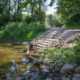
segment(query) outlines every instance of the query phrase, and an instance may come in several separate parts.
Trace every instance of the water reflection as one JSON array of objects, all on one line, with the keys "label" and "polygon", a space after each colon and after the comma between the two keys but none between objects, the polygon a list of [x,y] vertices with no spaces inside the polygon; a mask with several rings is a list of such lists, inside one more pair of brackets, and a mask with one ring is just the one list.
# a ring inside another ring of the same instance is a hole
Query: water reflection
[{"label": "water reflection", "polygon": [[15,74],[19,73],[19,67],[15,60],[13,59],[11,60],[12,64],[10,67],[10,69],[8,73],[6,74],[6,78],[7,80],[11,80],[11,77],[12,79],[13,75],[17,75]]},{"label": "water reflection", "polygon": [[[23,71],[21,70],[25,68],[24,67],[21,63],[21,59],[24,58],[24,55],[20,55],[23,54],[18,51],[22,51],[26,49],[26,46],[22,45],[17,45],[9,43],[0,43],[0,80],[6,80],[6,77],[8,79],[13,76],[13,74],[16,74],[20,72],[21,71]],[[20,69],[19,68],[20,66]],[[16,75],[14,75],[14,76],[15,76]]]},{"label": "water reflection", "polygon": [[[21,54],[24,54],[19,51],[23,51],[26,50],[26,47],[21,45],[15,45],[8,43],[4,44],[0,44],[0,80],[51,80],[49,78],[43,77],[47,75],[45,74],[48,74],[50,72],[46,69],[40,69],[42,73],[41,74],[38,68],[37,70],[37,66],[35,70],[33,66],[32,68],[32,63],[29,63],[29,60],[31,59],[24,57],[26,56]],[[29,53],[29,50],[28,51]]]},{"label": "water reflection", "polygon": [[[23,58],[20,60],[23,60],[19,63],[17,63],[13,58],[11,61],[12,65],[11,63],[11,66],[9,66],[9,70],[7,74],[6,72],[6,76],[5,80],[13,80],[18,80],[18,79],[17,78],[17,77],[20,78],[21,77],[21,79],[19,79],[19,80],[52,80],[51,78],[47,77],[47,76],[49,72],[49,70],[44,68],[40,69],[42,70],[40,71],[37,70],[37,71],[33,69],[32,65],[31,67],[32,63],[29,63],[29,59],[27,58]],[[21,67],[20,69],[19,65],[22,65],[25,64],[25,68],[26,66],[29,68],[26,69],[26,67],[22,72],[21,70],[20,72]],[[0,80],[4,80],[5,79],[2,79]]]},{"label": "water reflection", "polygon": [[20,65],[23,64],[21,65],[25,64],[25,66],[28,66],[27,72],[26,69],[22,72],[21,71],[20,73],[20,68],[18,63],[15,63],[17,62],[13,59],[11,60],[12,64],[10,67],[9,71],[6,75],[6,80],[16,79],[15,78],[17,77],[22,77],[20,76],[18,75],[21,73],[22,74],[23,72],[23,75],[21,76],[24,76],[24,79],[27,80],[39,80],[39,76],[37,72],[33,71],[30,70],[31,65],[30,67],[29,64],[27,64],[29,61],[30,60],[26,58],[22,58],[22,61]]}]

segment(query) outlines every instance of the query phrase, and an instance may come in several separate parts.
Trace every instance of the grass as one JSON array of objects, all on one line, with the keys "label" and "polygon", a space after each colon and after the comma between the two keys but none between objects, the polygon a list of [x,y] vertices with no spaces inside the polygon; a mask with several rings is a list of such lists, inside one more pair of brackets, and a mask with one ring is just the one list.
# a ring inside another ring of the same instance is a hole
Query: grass
[{"label": "grass", "polygon": [[80,65],[80,39],[79,39],[75,41],[77,45],[73,48],[49,48],[44,50],[44,57],[41,57],[41,59],[45,59],[43,60],[50,62],[51,61],[62,60],[63,63],[67,62],[77,64],[75,65]]},{"label": "grass", "polygon": [[0,40],[3,41],[1,40],[6,41],[8,40],[9,41],[29,41],[33,39],[34,38],[35,38],[44,32],[46,29],[43,24],[39,23],[32,23],[28,24],[25,22],[11,22],[13,23],[9,23],[5,26],[4,27],[0,32]]}]

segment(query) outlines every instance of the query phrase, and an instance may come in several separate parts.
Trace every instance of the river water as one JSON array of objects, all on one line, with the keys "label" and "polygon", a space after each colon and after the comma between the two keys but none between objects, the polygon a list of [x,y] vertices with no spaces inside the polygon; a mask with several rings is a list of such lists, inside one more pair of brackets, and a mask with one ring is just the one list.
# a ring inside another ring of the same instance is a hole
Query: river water
[{"label": "river water", "polygon": [[[17,72],[15,73],[19,73],[17,76],[17,74],[13,76],[15,77],[23,74],[22,73],[26,68],[27,70],[27,66],[24,66],[22,63],[22,59],[26,58],[25,57],[23,54],[23,53],[20,52],[26,50],[26,46],[22,45],[17,45],[9,43],[0,43],[0,80],[6,80],[6,77],[8,77],[11,71],[11,68],[14,73],[15,67],[13,66],[16,66],[17,70],[16,69]],[[19,69],[19,70],[18,71],[18,69]],[[20,73],[21,73],[21,74],[20,75]]]},{"label": "river water", "polygon": [[[0,80],[49,80],[47,78],[49,77],[45,77],[45,79],[43,76],[44,74],[49,72],[44,66],[40,66],[43,67],[42,70],[35,66],[31,66],[34,64],[31,62],[29,64],[29,60],[28,57],[24,54],[28,54],[26,52],[22,52],[26,50],[26,46],[24,45],[19,45],[8,43],[0,43]],[[35,49],[34,51],[30,51],[29,53],[30,55],[40,55],[41,57],[41,53],[37,52],[39,53],[36,54]],[[18,78],[25,78],[23,79],[16,79]],[[38,66],[40,64],[36,65]]]}]

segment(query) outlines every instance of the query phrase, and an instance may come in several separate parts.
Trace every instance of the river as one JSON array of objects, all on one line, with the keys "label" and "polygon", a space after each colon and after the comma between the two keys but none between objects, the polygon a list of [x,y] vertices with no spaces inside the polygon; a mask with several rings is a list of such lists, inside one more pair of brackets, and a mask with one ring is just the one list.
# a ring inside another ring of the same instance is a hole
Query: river
[{"label": "river", "polygon": [[[0,80],[47,80],[47,77],[43,77],[44,74],[49,72],[45,67],[46,66],[42,66],[42,64],[41,66],[42,68],[41,67],[39,71],[39,66],[37,65],[41,65],[39,64],[34,61],[30,62],[29,63],[30,59],[26,56],[28,55],[24,55],[28,53],[24,52],[22,52],[26,50],[26,46],[24,45],[18,45],[10,43],[0,43]],[[35,49],[34,51],[31,51],[30,50],[29,55],[31,55],[35,56],[39,58],[40,55],[41,57],[41,53],[37,52],[36,54]],[[26,78],[24,79],[16,79],[18,78]],[[41,74],[42,72],[43,74]],[[45,79],[42,79],[43,78]]]},{"label": "river", "polygon": [[[22,72],[27,68],[22,64],[22,59],[26,57],[23,55],[24,54],[20,52],[26,50],[26,46],[22,45],[18,45],[9,43],[0,43],[0,80],[6,80],[6,77],[9,72],[10,72],[11,66],[14,70],[13,66],[14,68],[14,63],[16,63],[20,70],[19,69],[19,73]],[[20,74],[18,75],[19,77]],[[17,75],[16,75],[16,76],[17,76]]]}]

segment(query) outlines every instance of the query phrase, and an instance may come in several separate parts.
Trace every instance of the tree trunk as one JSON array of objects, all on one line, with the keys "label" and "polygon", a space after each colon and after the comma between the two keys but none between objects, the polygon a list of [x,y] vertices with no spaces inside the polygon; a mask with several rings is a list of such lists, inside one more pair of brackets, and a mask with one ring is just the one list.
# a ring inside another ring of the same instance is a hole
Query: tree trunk
[{"label": "tree trunk", "polygon": [[18,3],[17,8],[17,12],[19,15],[20,11],[20,8],[21,0],[18,0],[17,5]]},{"label": "tree trunk", "polygon": [[9,21],[11,21],[11,16],[10,11],[11,9],[10,4],[11,4],[10,0],[9,1]]},{"label": "tree trunk", "polygon": [[33,18],[34,12],[34,2],[32,2],[31,5],[31,14]]}]

